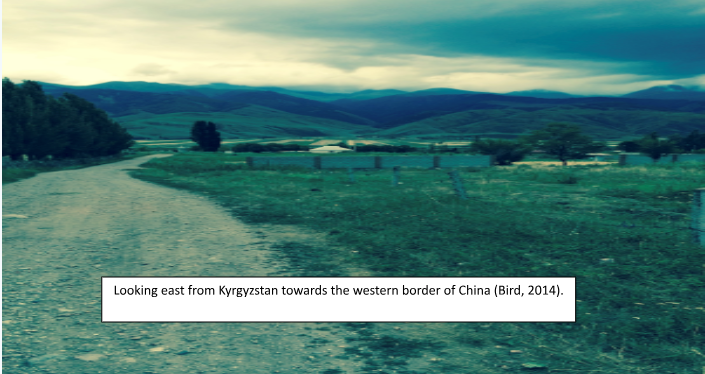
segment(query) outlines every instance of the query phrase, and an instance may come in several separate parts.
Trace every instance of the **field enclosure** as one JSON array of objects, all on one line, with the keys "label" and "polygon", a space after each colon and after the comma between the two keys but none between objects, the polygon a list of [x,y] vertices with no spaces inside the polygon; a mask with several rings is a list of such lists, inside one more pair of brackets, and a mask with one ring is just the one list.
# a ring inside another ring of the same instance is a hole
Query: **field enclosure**
[{"label": "field enclosure", "polygon": [[[696,347],[705,346],[705,250],[693,242],[689,227],[693,190],[705,186],[705,169],[702,163],[633,166],[585,165],[568,167],[528,166],[460,169],[468,200],[457,199],[447,172],[442,170],[402,170],[397,184],[393,184],[391,170],[356,171],[354,182],[345,171],[296,168],[251,169],[245,164],[232,164],[227,155],[184,154],[146,164],[147,169],[134,172],[140,178],[205,194],[232,208],[235,215],[251,223],[303,225],[326,235],[338,245],[327,248],[293,248],[282,242],[282,252],[308,276],[577,276],[577,324],[452,324],[404,326],[431,344],[442,344],[460,351],[472,348],[484,351],[482,358],[520,369],[523,362],[538,362],[557,372],[697,373],[705,364],[705,352]],[[470,356],[444,357],[443,365],[463,367]],[[509,358],[509,350],[522,351],[518,359]]]}]

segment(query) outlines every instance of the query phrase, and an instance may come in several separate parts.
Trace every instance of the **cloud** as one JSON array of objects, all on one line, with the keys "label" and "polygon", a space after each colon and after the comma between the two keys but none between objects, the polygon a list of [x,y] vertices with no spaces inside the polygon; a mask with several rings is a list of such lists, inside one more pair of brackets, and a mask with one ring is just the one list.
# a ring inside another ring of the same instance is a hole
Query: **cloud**
[{"label": "cloud", "polygon": [[3,4],[3,74],[12,76],[32,73],[59,84],[87,84],[113,80],[143,80],[147,78],[164,82],[191,84],[217,82],[263,86],[327,87],[338,90],[374,88],[422,89],[441,86],[479,91],[502,92],[535,88],[556,89],[578,93],[621,93],[657,82],[673,82],[703,75],[705,50],[694,46],[705,45],[705,26],[692,13],[703,9],[700,1],[676,0],[669,2],[626,0],[622,1],[592,0],[557,2],[553,0],[446,0],[441,3],[429,0],[261,0],[257,2],[154,0],[149,2],[106,0],[87,0],[79,3],[50,0],[6,0]]},{"label": "cloud", "polygon": [[154,63],[144,63],[138,65],[130,71],[134,74],[147,76],[151,77],[165,75],[170,74],[174,74],[175,72],[169,69],[162,65]]}]

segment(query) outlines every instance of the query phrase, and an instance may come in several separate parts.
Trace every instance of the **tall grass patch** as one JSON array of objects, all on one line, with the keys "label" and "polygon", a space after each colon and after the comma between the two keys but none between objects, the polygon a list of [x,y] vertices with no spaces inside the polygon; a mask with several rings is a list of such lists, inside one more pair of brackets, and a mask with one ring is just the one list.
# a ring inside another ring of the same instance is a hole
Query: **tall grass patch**
[{"label": "tall grass patch", "polygon": [[346,267],[366,268],[376,276],[577,276],[577,323],[547,324],[462,324],[418,325],[420,330],[428,330],[428,339],[442,339],[448,344],[486,349],[487,357],[512,365],[520,365],[505,356],[508,349],[522,350],[524,359],[545,362],[549,369],[564,372],[631,372],[635,373],[696,372],[705,364],[705,249],[691,242],[687,213],[693,189],[705,186],[705,167],[697,164],[685,165],[539,167],[523,166],[460,170],[470,199],[458,200],[446,170],[402,169],[400,185],[392,186],[390,170],[356,171],[356,183],[349,182],[347,171],[294,168],[252,169],[243,164],[234,164],[224,155],[187,154],[148,162],[147,169],[133,172],[138,177],[215,196],[245,221],[303,225],[327,233],[336,246],[306,261],[325,263],[304,275],[340,275]]}]

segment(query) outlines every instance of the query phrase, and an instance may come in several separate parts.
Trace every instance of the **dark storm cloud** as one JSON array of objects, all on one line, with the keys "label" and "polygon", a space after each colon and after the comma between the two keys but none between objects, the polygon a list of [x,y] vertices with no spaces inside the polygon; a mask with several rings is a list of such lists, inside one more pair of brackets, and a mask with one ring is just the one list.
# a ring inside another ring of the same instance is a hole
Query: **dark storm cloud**
[{"label": "dark storm cloud", "polygon": [[[518,58],[598,61],[603,62],[639,62],[638,71],[631,64],[623,69],[633,73],[646,74],[665,79],[675,79],[704,73],[705,66],[705,2],[626,1],[617,3],[582,1],[584,6],[564,7],[537,2],[505,1],[506,8],[485,14],[482,9],[456,7],[456,14],[438,12],[437,8],[443,8],[443,2],[428,3],[425,18],[423,6],[418,9],[419,15],[407,19],[390,14],[376,14],[372,5],[367,9],[356,9],[349,14],[330,14],[326,11],[300,14],[275,14],[273,23],[257,17],[226,22],[224,26],[236,29],[256,30],[266,33],[344,39],[365,39],[383,43],[387,47],[365,51],[372,55],[385,52],[390,44],[397,53],[419,54],[449,57],[460,55],[483,55]],[[341,67],[349,67],[356,62],[347,60],[339,62]]]},{"label": "dark storm cloud", "polygon": [[16,79],[39,79],[68,84],[88,84],[106,81],[153,79],[170,83],[195,84],[217,82],[262,86],[329,87],[333,90],[381,89],[394,88],[411,90],[438,87],[447,87],[477,91],[500,92],[540,88],[584,94],[619,94],[664,84],[705,85],[705,0],[261,0],[254,2],[223,0],[86,0],[79,2],[64,0],[7,0],[3,2],[3,74]]}]

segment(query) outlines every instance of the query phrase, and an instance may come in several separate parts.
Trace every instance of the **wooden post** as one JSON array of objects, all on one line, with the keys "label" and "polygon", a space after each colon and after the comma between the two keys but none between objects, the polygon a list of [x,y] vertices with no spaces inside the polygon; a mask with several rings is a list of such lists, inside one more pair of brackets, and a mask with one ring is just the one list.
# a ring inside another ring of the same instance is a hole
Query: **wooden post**
[{"label": "wooden post", "polygon": [[321,169],[321,157],[319,156],[315,157],[314,158],[314,168],[317,169]]},{"label": "wooden post", "polygon": [[468,198],[467,194],[465,190],[461,179],[458,170],[454,170],[448,173],[452,181],[455,191],[459,198],[464,200]]},{"label": "wooden post", "polygon": [[436,168],[440,168],[441,157],[439,156],[434,156],[433,159],[433,167]]},{"label": "wooden post", "polygon": [[382,168],[382,158],[380,156],[376,156],[375,159],[375,168]]},{"label": "wooden post", "polygon": [[705,188],[694,190],[693,203],[691,229],[695,243],[705,246]]},{"label": "wooden post", "polygon": [[348,168],[348,173],[349,183],[356,183],[355,175],[354,173],[354,169],[352,168]]},{"label": "wooden post", "polygon": [[625,154],[620,154],[619,157],[618,165],[622,166],[627,164],[626,163],[627,155]]},{"label": "wooden post", "polygon": [[400,168],[399,166],[394,166],[396,167],[393,167],[392,186],[395,187],[399,184],[399,180]]}]

